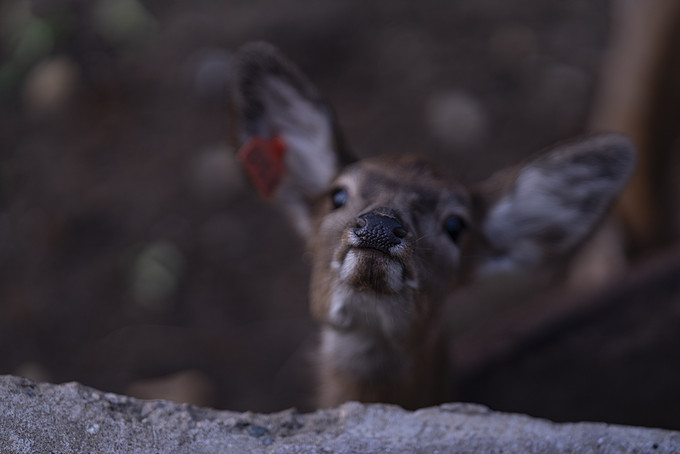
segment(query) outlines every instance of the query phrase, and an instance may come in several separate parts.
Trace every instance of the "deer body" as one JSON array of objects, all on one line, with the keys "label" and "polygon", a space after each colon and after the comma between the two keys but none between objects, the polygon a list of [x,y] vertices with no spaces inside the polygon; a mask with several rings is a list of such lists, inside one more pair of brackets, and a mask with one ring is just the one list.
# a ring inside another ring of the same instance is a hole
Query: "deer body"
[{"label": "deer body", "polygon": [[451,180],[426,158],[414,155],[380,156],[357,161],[346,149],[329,106],[296,67],[266,43],[247,44],[237,55],[232,90],[238,144],[244,144],[241,157],[258,188],[282,208],[305,240],[312,262],[310,297],[311,312],[321,325],[319,355],[319,406],[333,406],[348,400],[390,402],[412,409],[448,400],[448,365],[443,310],[446,299],[456,287],[483,274],[540,266],[566,256],[584,239],[604,215],[633,169],[633,151],[629,141],[618,135],[598,135],[559,145],[518,167],[507,170],[471,189]]}]

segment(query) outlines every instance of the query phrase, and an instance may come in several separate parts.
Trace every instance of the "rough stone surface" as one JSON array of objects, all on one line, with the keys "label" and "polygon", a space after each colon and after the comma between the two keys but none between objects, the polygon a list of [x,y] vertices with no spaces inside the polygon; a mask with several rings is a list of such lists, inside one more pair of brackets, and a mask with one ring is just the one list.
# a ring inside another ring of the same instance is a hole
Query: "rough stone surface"
[{"label": "rough stone surface", "polygon": [[210,410],[164,401],[142,401],[128,397],[99,391],[74,383],[60,385],[40,384],[14,376],[0,376],[0,453],[83,453],[87,452],[192,453],[266,452],[291,453],[421,452],[426,453],[640,453],[680,453],[680,432],[592,423],[558,424],[522,415],[495,413],[482,406],[466,404],[450,404],[409,412],[394,406],[347,403],[338,408],[303,415],[291,410],[269,415]]}]

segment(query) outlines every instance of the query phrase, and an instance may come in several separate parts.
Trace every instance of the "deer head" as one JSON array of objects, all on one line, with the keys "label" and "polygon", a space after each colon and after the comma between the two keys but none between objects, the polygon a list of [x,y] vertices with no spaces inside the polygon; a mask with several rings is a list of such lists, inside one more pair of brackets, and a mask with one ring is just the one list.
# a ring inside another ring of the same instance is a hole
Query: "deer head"
[{"label": "deer head", "polygon": [[448,295],[459,285],[486,274],[517,269],[530,269],[566,256],[593,230],[623,187],[633,167],[634,155],[632,144],[622,136],[610,134],[592,136],[558,145],[541,153],[524,164],[502,172],[471,189],[454,182],[423,156],[410,155],[380,156],[356,161],[345,147],[331,108],[305,76],[273,47],[262,42],[245,45],[235,56],[232,90],[233,119],[240,158],[259,191],[281,207],[307,244],[312,260],[310,299],[312,313],[322,326],[319,365],[321,386],[320,405],[333,405],[349,400],[394,402],[409,408],[433,404],[447,398],[447,374],[442,307]]}]

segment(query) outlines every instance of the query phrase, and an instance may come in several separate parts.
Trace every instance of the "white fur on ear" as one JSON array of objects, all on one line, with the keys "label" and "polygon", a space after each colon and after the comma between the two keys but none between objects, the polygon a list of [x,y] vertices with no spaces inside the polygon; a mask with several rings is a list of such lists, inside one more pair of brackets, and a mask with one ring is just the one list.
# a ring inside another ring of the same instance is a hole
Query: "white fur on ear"
[{"label": "white fur on ear", "polygon": [[317,194],[329,185],[338,172],[340,164],[336,153],[332,125],[329,112],[321,106],[301,96],[296,89],[275,77],[267,77],[264,82],[262,99],[268,118],[268,124],[272,135],[280,135],[283,139],[286,149],[285,162],[286,172],[280,186],[273,197],[290,212],[292,220],[300,233],[304,235],[310,232],[306,197]]},{"label": "white fur on ear", "polygon": [[244,163],[255,184],[265,197],[271,197],[283,209],[302,236],[310,234],[310,201],[328,186],[339,172],[341,166],[352,160],[342,145],[331,108],[315,88],[295,65],[289,61],[274,47],[266,43],[257,42],[244,45],[236,54],[231,95],[240,142],[244,145]]},{"label": "white fur on ear", "polygon": [[626,183],[634,166],[634,147],[627,138],[615,134],[602,134],[559,146],[539,156],[521,169],[509,191],[490,209],[483,226],[483,234],[495,252],[480,268],[480,274],[539,266],[545,262],[564,256],[573,250],[596,227]]}]

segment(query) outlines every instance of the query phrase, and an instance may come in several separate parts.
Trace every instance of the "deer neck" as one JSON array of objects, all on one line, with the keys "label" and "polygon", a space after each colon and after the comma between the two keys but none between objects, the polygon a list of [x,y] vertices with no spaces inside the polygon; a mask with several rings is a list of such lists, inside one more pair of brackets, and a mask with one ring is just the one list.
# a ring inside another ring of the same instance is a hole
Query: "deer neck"
[{"label": "deer neck", "polygon": [[334,406],[348,400],[395,403],[408,408],[417,408],[443,401],[446,397],[447,357],[443,326],[443,317],[430,309],[427,314],[417,313],[424,308],[442,308],[441,302],[413,300],[418,294],[407,292],[395,295],[382,295],[351,291],[338,287],[331,294],[329,317],[321,330],[320,361],[321,405]]}]

